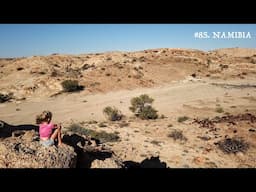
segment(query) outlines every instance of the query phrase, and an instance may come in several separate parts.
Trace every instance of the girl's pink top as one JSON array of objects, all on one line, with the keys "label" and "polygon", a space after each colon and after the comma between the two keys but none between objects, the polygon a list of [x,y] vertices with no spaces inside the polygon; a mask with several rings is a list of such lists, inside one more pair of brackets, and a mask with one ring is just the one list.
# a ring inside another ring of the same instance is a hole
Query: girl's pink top
[{"label": "girl's pink top", "polygon": [[43,123],[39,125],[39,130],[40,138],[43,138],[41,137],[46,138],[46,137],[48,138],[50,137],[52,133],[52,129],[54,128],[54,124],[52,123],[46,124],[48,123]]}]

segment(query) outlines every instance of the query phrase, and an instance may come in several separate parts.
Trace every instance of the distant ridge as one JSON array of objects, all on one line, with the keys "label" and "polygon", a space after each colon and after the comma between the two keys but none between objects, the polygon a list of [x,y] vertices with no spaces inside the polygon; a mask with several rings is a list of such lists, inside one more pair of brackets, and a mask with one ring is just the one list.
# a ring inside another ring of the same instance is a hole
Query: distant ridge
[{"label": "distant ridge", "polygon": [[214,52],[220,55],[225,55],[225,54],[229,56],[238,57],[250,57],[254,55],[256,55],[256,48],[240,48],[236,47],[238,48],[227,48],[217,49],[209,52]]}]

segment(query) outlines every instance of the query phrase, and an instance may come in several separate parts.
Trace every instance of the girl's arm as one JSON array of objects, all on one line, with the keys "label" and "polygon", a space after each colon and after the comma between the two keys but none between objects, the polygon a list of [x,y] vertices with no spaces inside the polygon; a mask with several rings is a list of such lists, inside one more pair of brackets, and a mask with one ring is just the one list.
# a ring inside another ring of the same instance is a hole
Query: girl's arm
[{"label": "girl's arm", "polygon": [[61,127],[61,124],[54,124],[54,128],[57,129]]}]

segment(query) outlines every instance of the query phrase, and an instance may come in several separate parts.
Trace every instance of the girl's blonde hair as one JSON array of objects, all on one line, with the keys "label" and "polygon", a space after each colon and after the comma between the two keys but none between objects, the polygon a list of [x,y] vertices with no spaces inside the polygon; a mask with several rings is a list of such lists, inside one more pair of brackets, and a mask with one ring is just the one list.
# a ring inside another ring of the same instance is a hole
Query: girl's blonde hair
[{"label": "girl's blonde hair", "polygon": [[48,111],[43,111],[41,114],[36,116],[36,123],[39,124],[52,118],[52,112]]}]

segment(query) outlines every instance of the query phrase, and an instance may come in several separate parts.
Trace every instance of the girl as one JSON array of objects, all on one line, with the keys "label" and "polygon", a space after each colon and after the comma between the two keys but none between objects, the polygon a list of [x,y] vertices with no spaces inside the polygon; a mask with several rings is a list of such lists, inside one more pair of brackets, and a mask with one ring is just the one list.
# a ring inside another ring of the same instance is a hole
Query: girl
[{"label": "girl", "polygon": [[61,137],[61,125],[58,125],[51,123],[52,117],[52,113],[49,111],[43,111],[42,114],[38,115],[36,118],[36,123],[39,124],[39,128],[40,142],[42,145],[48,147],[54,145],[54,141],[57,137],[58,142],[58,146],[60,146],[62,144]]}]

